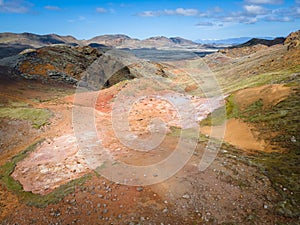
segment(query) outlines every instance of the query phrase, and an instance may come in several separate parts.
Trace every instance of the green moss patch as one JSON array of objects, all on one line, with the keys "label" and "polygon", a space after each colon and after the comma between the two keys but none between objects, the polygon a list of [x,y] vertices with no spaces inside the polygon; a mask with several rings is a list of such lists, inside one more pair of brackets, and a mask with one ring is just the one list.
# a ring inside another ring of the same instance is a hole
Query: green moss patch
[{"label": "green moss patch", "polygon": [[31,122],[32,123],[32,127],[38,129],[43,126],[49,123],[49,120],[51,116],[51,112],[49,110],[45,109],[27,108],[21,107],[17,108],[9,107],[2,107],[4,108],[0,108],[0,118],[6,118],[22,120],[27,120]]},{"label": "green moss patch", "polygon": [[[286,99],[271,107],[264,107],[262,99],[257,100],[244,109],[234,102],[234,95],[229,96],[226,100],[226,110],[227,118],[236,118],[252,124],[260,131],[260,137],[271,142],[274,146],[278,146],[287,150],[283,153],[264,153],[260,152],[246,157],[241,156],[239,152],[234,152],[240,159],[252,166],[256,166],[261,172],[269,178],[275,190],[279,192],[281,196],[281,201],[277,203],[276,212],[288,217],[299,217],[300,215],[300,156],[300,103],[300,86],[292,86],[293,92]],[[202,121],[201,125],[216,125],[211,122],[211,115],[206,120]],[[226,148],[233,153],[234,146],[229,147]]]},{"label": "green moss patch", "polygon": [[220,82],[222,89],[224,93],[231,93],[238,90],[251,87],[256,87],[268,84],[273,84],[288,83],[293,86],[296,82],[299,82],[299,76],[300,66],[296,66],[296,67],[285,70],[280,70],[278,71],[265,73],[257,74],[250,76],[246,76],[246,77],[239,74],[234,75],[231,77],[226,77],[218,76],[218,81]]}]

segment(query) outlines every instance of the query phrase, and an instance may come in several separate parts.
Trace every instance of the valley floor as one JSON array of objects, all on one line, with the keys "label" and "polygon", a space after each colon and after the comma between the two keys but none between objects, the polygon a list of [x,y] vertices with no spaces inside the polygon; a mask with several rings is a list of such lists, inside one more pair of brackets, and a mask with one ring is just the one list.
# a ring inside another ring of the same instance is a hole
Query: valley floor
[{"label": "valley floor", "polygon": [[[206,171],[199,171],[198,166],[207,144],[208,136],[200,135],[196,149],[189,161],[178,173],[163,182],[146,186],[128,186],[109,181],[87,167],[86,161],[77,154],[76,147],[68,135],[72,135],[72,110],[73,90],[62,87],[54,88],[43,84],[33,83],[26,81],[20,81],[14,84],[2,82],[0,95],[2,106],[12,109],[20,108],[41,109],[46,110],[51,116],[45,118],[45,122],[41,129],[34,128],[32,124],[38,122],[33,119],[29,122],[21,118],[1,119],[1,167],[0,206],[1,224],[296,224],[298,219],[284,216],[278,209],[278,204],[282,199],[281,195],[275,190],[270,181],[259,169],[251,164],[249,152],[243,150],[244,146],[235,147],[229,144],[223,144],[216,158]],[[120,89],[113,87],[101,92],[98,108],[99,114],[97,126],[104,127],[104,131],[100,137],[115,157],[134,164],[159,161],[167,156],[176,146],[180,135],[177,128],[171,129],[162,144],[153,152],[133,153],[129,148],[124,148],[115,137],[107,118],[102,116],[111,110],[111,99]],[[161,107],[162,117],[166,118],[172,114],[167,105],[159,101],[145,100],[143,104],[134,109],[131,121],[137,135],[147,135],[147,122],[138,122],[156,115],[144,105],[151,104],[150,109]],[[28,148],[32,144],[38,142],[36,147]],[[284,192],[291,191],[284,187],[281,187]],[[10,176],[22,183],[24,188]],[[225,136],[225,141],[230,142],[230,138]],[[63,149],[63,152],[56,152],[57,149]],[[143,112],[139,117],[136,112]],[[28,152],[22,153],[27,147]],[[9,159],[13,165],[8,164]]]}]

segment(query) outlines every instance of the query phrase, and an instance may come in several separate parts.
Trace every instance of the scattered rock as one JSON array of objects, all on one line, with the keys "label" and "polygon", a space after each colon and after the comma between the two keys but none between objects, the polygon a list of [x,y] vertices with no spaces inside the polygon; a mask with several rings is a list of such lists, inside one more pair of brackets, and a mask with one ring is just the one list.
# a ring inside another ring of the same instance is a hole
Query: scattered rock
[{"label": "scattered rock", "polygon": [[185,199],[190,199],[190,195],[186,194],[185,194],[181,197]]},{"label": "scattered rock", "polygon": [[140,192],[143,191],[143,187],[137,187],[136,190]]}]

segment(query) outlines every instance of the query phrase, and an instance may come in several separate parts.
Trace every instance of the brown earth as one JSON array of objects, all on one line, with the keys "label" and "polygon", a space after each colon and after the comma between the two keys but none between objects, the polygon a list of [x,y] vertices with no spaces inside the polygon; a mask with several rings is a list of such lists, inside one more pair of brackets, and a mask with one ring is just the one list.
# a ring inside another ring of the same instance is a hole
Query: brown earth
[{"label": "brown earth", "polygon": [[[48,223],[69,224],[73,223],[84,224],[129,224],[130,222],[146,224],[150,223],[155,224],[211,224],[229,222],[251,224],[253,220],[271,224],[280,221],[288,221],[288,219],[277,215],[273,213],[274,203],[278,197],[277,193],[272,189],[267,178],[260,174],[253,168],[224,155],[220,154],[209,168],[203,172],[198,171],[199,158],[203,155],[206,143],[199,143],[192,157],[179,173],[164,182],[140,188],[123,185],[111,182],[102,177],[95,175],[82,186],[75,186],[75,192],[66,196],[63,200],[56,204],[51,204],[44,208],[38,208],[19,202],[16,196],[1,186],[1,220],[3,224],[17,223],[22,224],[43,224]],[[24,141],[32,142],[46,136],[47,140],[43,143],[24,160],[18,164],[12,176],[24,185],[24,189],[39,193],[46,194],[62,183],[89,172],[89,168],[82,172],[77,166],[84,165],[85,161],[76,157],[76,147],[71,144],[66,144],[67,139],[72,142],[70,135],[72,133],[71,122],[73,96],[61,97],[53,95],[57,92],[46,92],[48,86],[29,83],[21,82],[1,90],[1,94],[8,95],[15,94],[18,99],[27,102],[37,98],[47,100],[32,106],[49,108],[54,114],[50,125],[46,127],[38,134],[23,134]],[[124,162],[138,165],[162,160],[172,152],[178,141],[178,136],[167,135],[164,141],[157,150],[143,153],[139,153],[123,146],[115,136],[109,121],[109,117],[114,99],[123,88],[128,88],[128,84],[114,86],[101,92],[96,107],[100,113],[96,118],[98,129],[104,129],[100,136],[113,155]],[[131,110],[130,124],[137,134],[146,135],[148,130],[149,118],[159,116],[167,122],[167,118],[173,114],[172,108],[168,102],[154,97],[149,97],[136,102]],[[2,164],[12,156],[24,149],[23,142],[12,148],[8,147],[2,157]],[[206,102],[200,98],[191,98],[195,105],[202,106]],[[3,140],[8,141],[5,137],[13,132],[7,131]],[[16,91],[22,86],[21,92]],[[28,96],[27,101],[23,96]]]},{"label": "brown earth", "polygon": [[[226,121],[226,128],[225,135],[223,140],[226,142],[246,151],[251,151],[255,150],[269,152],[268,145],[265,140],[259,138],[259,132],[255,127],[240,120],[234,119],[230,119]],[[201,131],[203,134],[210,135],[211,131],[211,127],[201,127]],[[223,129],[218,127],[217,127],[214,129]]]},{"label": "brown earth", "polygon": [[[62,136],[50,137],[25,159],[17,165],[12,175],[13,178],[17,180],[22,184],[25,191],[30,191],[34,193],[45,194],[49,193],[59,186],[90,172],[85,160],[85,156],[80,154],[72,129],[69,124],[64,124]],[[180,121],[177,114],[178,112],[189,111],[189,109],[175,108],[168,102],[168,96],[172,96],[172,98],[183,98],[178,94],[164,91],[160,92],[155,91],[156,95],[152,97],[141,99],[132,106],[129,117],[130,131],[139,136],[149,135],[149,125],[152,119],[161,118],[169,127],[173,126],[177,127],[188,126],[187,121]],[[116,136],[110,120],[110,116],[114,102],[114,97],[124,88],[133,90],[136,83],[129,82],[123,85],[117,85],[99,92],[92,92],[91,95],[95,94],[99,96],[95,108],[102,113],[96,116],[96,125],[99,131],[100,139],[104,147],[108,148],[114,155],[115,151],[122,155],[131,149],[124,149]],[[206,100],[190,96],[192,103],[197,110],[198,117],[198,121],[213,110],[207,106],[205,107]],[[90,98],[88,94],[79,94],[81,102],[75,104],[86,105]],[[143,89],[143,95],[147,95],[151,96],[152,92],[150,88],[149,91]],[[64,98],[65,101],[72,101],[72,95]],[[139,158],[137,152],[134,157]],[[81,137],[86,134],[82,131]],[[122,108],[122,106],[114,106],[118,108]],[[69,117],[64,119],[70,120]],[[215,108],[219,107],[216,104]]]},{"label": "brown earth", "polygon": [[[235,119],[233,118],[226,121],[226,129],[224,137],[224,141],[233,145],[239,148],[247,151],[251,151],[256,150],[266,152],[280,151],[284,150],[277,146],[275,147],[270,144],[270,141],[265,140],[260,131],[258,127],[256,127],[252,124],[244,122],[240,119]],[[286,86],[283,84],[274,84],[272,85],[265,85],[257,87],[243,89],[238,91],[233,94],[233,99],[234,103],[238,105],[241,110],[244,110],[252,104],[258,100],[262,100],[264,110],[270,108],[274,106],[288,97],[291,93],[291,88]],[[207,127],[203,126],[205,127],[201,127],[201,132],[209,136],[211,132],[211,127]],[[222,127],[216,126],[215,129],[222,129]]]},{"label": "brown earth", "polygon": [[244,109],[258,100],[261,99],[263,103],[264,108],[269,108],[277,104],[289,96],[291,92],[291,88],[286,86],[283,84],[275,84],[273,85],[265,85],[257,87],[244,89],[236,92],[234,95],[234,101],[238,104],[241,109]]},{"label": "brown earth", "polygon": [[236,58],[237,58],[253,54],[259,51],[262,51],[268,48],[268,46],[260,44],[259,44],[252,46],[248,46],[237,48],[219,50],[219,52],[229,57]]}]

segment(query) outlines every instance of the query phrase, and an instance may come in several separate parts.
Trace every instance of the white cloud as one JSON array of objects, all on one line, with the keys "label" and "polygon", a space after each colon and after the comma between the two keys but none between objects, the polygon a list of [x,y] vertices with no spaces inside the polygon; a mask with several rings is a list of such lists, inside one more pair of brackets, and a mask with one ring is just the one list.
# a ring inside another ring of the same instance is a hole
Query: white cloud
[{"label": "white cloud", "polygon": [[0,0],[0,12],[8,13],[12,13],[21,14],[29,12],[30,8],[31,8],[32,4],[29,3],[22,0],[14,0],[8,1]]},{"label": "white cloud", "polygon": [[223,9],[217,6],[213,9],[213,12],[218,13],[220,13],[224,11]]},{"label": "white cloud", "polygon": [[174,15],[189,16],[195,16],[200,12],[196,9],[190,9],[178,8],[174,10],[167,10],[163,11],[166,13],[164,14],[170,15]]},{"label": "white cloud", "polygon": [[182,7],[174,9],[168,9],[153,11],[144,11],[136,14],[137,16],[148,17],[168,16],[177,16],[196,17],[203,17],[201,18],[207,17],[205,18],[213,17],[217,15],[219,15],[225,11],[221,8],[217,6],[212,9],[204,11],[201,11],[197,9],[193,8],[182,8]]},{"label": "white cloud", "polygon": [[[278,4],[283,3],[283,0],[244,0],[245,4],[241,6],[241,11],[230,11],[217,7],[205,11],[201,11],[197,9],[191,8],[185,8],[169,9],[153,11],[145,11],[137,14],[138,16],[147,17],[170,16],[183,16],[201,18],[205,18],[200,22],[195,26],[218,26],[218,24],[225,25],[230,23],[253,24],[258,23],[262,21],[269,22],[288,22],[297,20],[300,16],[300,5],[278,7],[271,6],[271,4]],[[300,4],[300,0],[296,0],[296,4],[298,1]]]},{"label": "white cloud", "polygon": [[289,15],[295,18],[300,18],[300,7],[292,7],[289,12],[290,13],[286,13]]},{"label": "white cloud", "polygon": [[283,0],[246,0],[247,3],[254,4],[282,4],[283,2]]},{"label": "white cloud", "polygon": [[60,10],[60,8],[56,6],[52,6],[48,5],[48,6],[43,7],[48,10],[56,11]]},{"label": "white cloud", "polygon": [[247,13],[255,15],[261,15],[266,14],[266,9],[261,6],[257,5],[245,5],[244,8]]},{"label": "white cloud", "polygon": [[287,17],[291,18],[291,22],[293,19],[297,19],[300,18],[300,6],[293,6],[295,7],[285,8],[278,9],[272,10],[272,11],[271,15],[277,17],[282,17],[280,18]]},{"label": "white cloud", "polygon": [[289,22],[293,20],[291,18],[286,16],[284,17],[269,16],[265,18],[266,21],[277,22]]},{"label": "white cloud", "polygon": [[247,14],[240,12],[234,12],[227,16],[221,18],[221,22],[230,23],[236,23],[253,24],[257,22],[258,22],[258,18],[255,16],[250,16]]},{"label": "white cloud", "polygon": [[200,22],[195,25],[197,26],[201,26],[199,27],[207,26],[211,26],[215,25],[211,22]]},{"label": "white cloud", "polygon": [[152,11],[145,11],[140,13],[137,15],[144,17],[153,17],[158,16],[160,15],[156,12]]},{"label": "white cloud", "polygon": [[101,13],[106,13],[107,11],[107,9],[101,7],[97,7],[99,8],[96,8],[96,12]]},{"label": "white cloud", "polygon": [[189,16],[197,16],[200,12],[196,9],[191,9],[193,8],[188,9],[182,8],[178,8],[174,10],[172,9],[167,9],[160,11],[144,11],[140,13],[136,14],[139,16],[146,17],[152,17],[166,15],[173,16],[171,15]]},{"label": "white cloud", "polygon": [[243,21],[242,22],[246,24],[256,24],[254,23],[258,22],[258,18],[254,17],[256,18],[247,18]]}]

